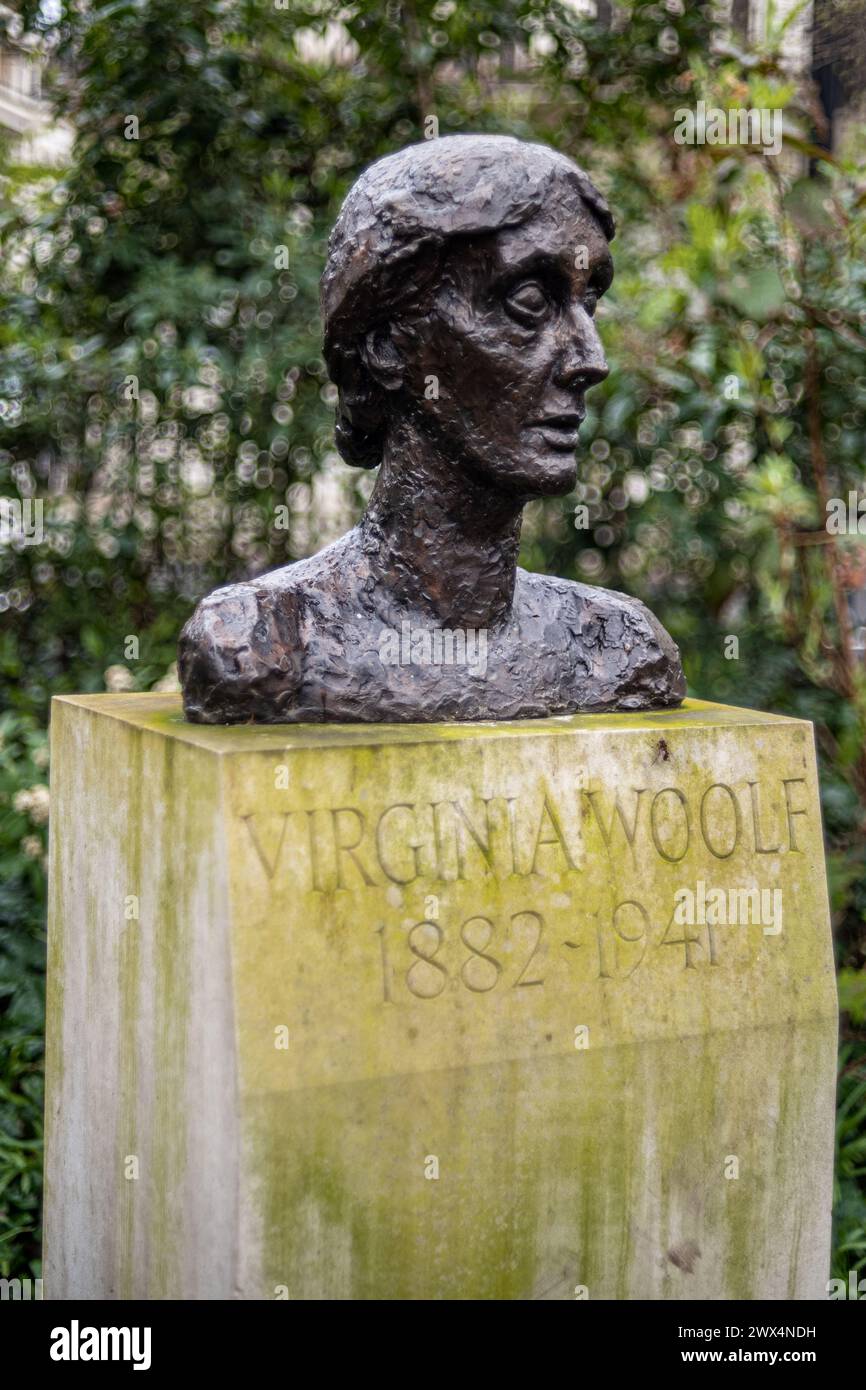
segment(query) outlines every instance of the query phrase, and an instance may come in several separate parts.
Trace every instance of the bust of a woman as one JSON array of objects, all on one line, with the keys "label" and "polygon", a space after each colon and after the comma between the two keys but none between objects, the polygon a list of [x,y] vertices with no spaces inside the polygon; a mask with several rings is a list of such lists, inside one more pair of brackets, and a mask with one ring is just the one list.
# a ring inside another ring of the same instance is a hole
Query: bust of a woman
[{"label": "bust of a woman", "polygon": [[517,568],[522,510],[529,499],[566,494],[577,482],[576,446],[587,391],[609,371],[593,318],[597,302],[611,283],[613,221],[603,198],[573,161],[547,148],[501,136],[453,136],[411,146],[372,165],[351,188],[330,239],[322,286],[325,359],[338,392],[336,443],[349,464],[380,469],[367,511],[355,529],[311,558],[215,591],[202,601],[180,635],[179,664],[187,719],[199,722],[413,721],[504,720],[593,711],[654,709],[679,704],[686,688],[676,645],[643,603],[618,593]]}]

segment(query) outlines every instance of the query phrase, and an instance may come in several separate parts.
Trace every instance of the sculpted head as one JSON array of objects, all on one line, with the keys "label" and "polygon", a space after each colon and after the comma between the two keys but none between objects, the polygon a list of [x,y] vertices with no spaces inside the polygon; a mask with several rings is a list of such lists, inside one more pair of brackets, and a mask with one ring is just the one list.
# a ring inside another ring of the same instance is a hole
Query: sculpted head
[{"label": "sculpted head", "polygon": [[372,165],[351,188],[333,231],[322,286],[326,362],[339,392],[336,433],[338,447],[348,462],[373,468],[381,462],[393,433],[404,423],[442,455],[504,493],[522,498],[567,493],[576,481],[575,447],[587,389],[607,376],[607,365],[593,317],[597,302],[613,279],[608,245],[615,227],[606,203],[577,164],[551,149],[502,136],[453,136],[413,145]]}]

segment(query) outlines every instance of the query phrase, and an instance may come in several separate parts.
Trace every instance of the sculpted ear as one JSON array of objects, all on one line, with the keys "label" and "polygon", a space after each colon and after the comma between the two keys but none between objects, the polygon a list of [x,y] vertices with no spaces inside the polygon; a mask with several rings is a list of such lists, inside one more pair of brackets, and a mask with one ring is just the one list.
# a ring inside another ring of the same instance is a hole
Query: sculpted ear
[{"label": "sculpted ear", "polygon": [[405,365],[403,357],[395,342],[391,325],[381,325],[368,331],[361,344],[360,353],[365,366],[378,385],[389,392],[397,390],[403,385]]}]

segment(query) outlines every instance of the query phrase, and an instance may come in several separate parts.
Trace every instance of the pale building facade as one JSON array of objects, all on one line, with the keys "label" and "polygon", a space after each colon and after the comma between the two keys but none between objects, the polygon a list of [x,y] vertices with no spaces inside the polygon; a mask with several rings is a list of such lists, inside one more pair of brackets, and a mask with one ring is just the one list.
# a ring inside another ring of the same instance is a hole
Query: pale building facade
[{"label": "pale building facade", "polygon": [[21,33],[13,12],[0,4],[0,17],[7,21],[6,35],[0,38],[0,133],[8,143],[10,156],[16,162],[35,165],[61,165],[69,159],[74,134],[69,126],[55,119],[50,104],[43,96],[43,76],[46,60],[37,40]]}]

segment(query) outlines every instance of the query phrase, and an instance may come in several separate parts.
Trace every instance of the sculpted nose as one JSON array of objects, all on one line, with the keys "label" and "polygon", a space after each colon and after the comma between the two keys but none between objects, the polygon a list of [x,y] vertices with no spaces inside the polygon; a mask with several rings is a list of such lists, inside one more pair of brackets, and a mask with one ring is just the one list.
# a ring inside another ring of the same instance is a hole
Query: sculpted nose
[{"label": "sculpted nose", "polygon": [[578,387],[584,390],[603,381],[610,372],[596,325],[590,315],[581,307],[568,316],[563,325],[563,341],[555,372],[557,384],[571,388]]}]

